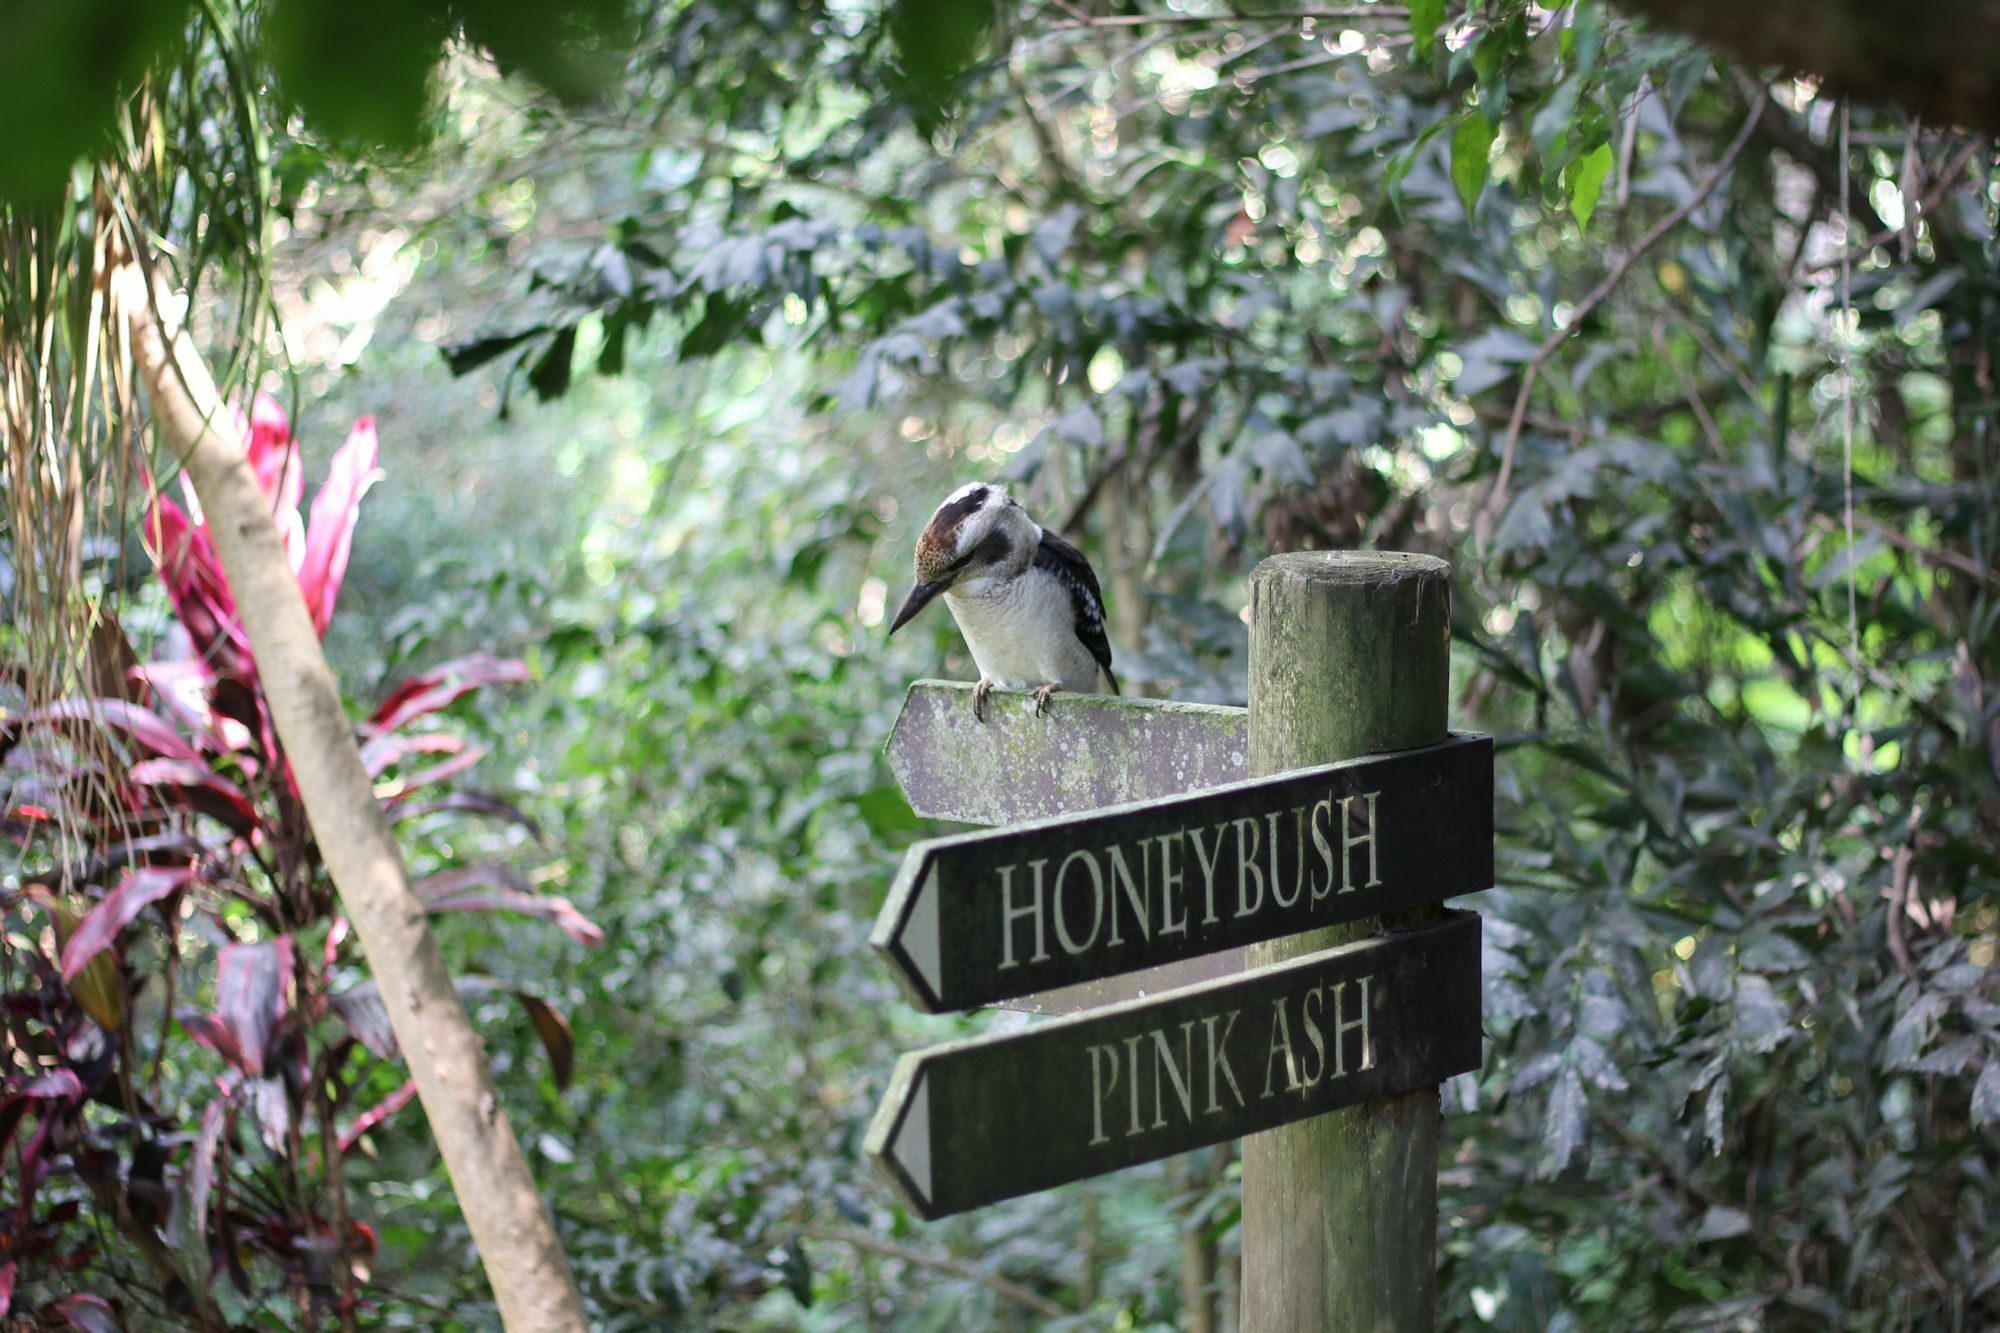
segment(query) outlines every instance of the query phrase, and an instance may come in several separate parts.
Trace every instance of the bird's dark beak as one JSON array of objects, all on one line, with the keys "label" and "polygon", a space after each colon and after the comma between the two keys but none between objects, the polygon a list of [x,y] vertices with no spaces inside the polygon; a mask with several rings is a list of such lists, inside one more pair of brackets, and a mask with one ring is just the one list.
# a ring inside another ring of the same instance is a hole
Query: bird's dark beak
[{"label": "bird's dark beak", "polygon": [[946,583],[920,583],[913,586],[890,625],[888,634],[892,635],[906,623],[913,618],[939,593],[945,589]]}]

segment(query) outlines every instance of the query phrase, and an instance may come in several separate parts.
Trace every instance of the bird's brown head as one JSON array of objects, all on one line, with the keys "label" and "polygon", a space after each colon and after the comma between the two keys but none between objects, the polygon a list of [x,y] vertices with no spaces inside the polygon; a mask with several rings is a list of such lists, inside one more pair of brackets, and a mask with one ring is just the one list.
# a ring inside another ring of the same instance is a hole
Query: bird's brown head
[{"label": "bird's brown head", "polygon": [[1001,485],[986,483],[971,483],[954,492],[936,510],[919,537],[915,554],[915,582],[889,627],[892,635],[944,590],[968,579],[1003,572],[1017,572],[1032,560],[1039,530]]}]

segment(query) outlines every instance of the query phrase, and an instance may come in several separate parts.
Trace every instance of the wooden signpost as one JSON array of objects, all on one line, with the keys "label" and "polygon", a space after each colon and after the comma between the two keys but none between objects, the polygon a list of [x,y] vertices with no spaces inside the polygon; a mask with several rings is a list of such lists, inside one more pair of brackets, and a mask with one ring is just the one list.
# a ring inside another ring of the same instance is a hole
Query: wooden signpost
[{"label": "wooden signpost", "polygon": [[971,720],[970,687],[916,684],[887,747],[892,767],[919,814],[1009,826],[920,842],[910,850],[872,935],[915,1003],[932,1012],[1002,1002],[1072,1015],[903,1056],[871,1127],[865,1147],[918,1216],[934,1218],[1239,1137],[1244,1138],[1242,1329],[1430,1328],[1433,1318],[1438,1082],[1480,1065],[1479,919],[1439,904],[1493,883],[1493,750],[1490,738],[1445,732],[1450,612],[1449,566],[1434,558],[1372,553],[1315,553],[1266,560],[1252,577],[1249,710],[1059,695],[1048,716],[1034,716],[1025,697],[995,696],[985,725]]},{"label": "wooden signpost", "polygon": [[872,937],[918,1006],[932,1012],[964,1009],[1307,930],[1434,903],[1492,886],[1492,743],[1486,736],[1460,735],[1439,746],[1328,765],[1176,797],[921,842],[910,848]]},{"label": "wooden signpost", "polygon": [[1435,1083],[1480,1064],[1478,917],[1457,912],[1438,925],[1111,1007],[1035,1025],[1012,1033],[937,1046],[902,1057],[866,1144],[914,1211],[929,1220],[1235,1138],[1342,1107]]}]

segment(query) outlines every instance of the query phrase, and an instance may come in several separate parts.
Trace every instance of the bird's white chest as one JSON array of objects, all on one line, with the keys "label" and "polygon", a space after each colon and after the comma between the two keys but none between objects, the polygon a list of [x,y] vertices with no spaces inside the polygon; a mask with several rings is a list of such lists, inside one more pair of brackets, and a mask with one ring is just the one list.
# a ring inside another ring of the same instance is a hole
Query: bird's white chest
[{"label": "bird's white chest", "polygon": [[1069,691],[1094,692],[1098,687],[1098,665],[1076,634],[1069,591],[1059,580],[1039,569],[1032,567],[1010,580],[973,579],[952,587],[943,595],[984,678],[1003,688],[1034,688],[1054,683]]}]

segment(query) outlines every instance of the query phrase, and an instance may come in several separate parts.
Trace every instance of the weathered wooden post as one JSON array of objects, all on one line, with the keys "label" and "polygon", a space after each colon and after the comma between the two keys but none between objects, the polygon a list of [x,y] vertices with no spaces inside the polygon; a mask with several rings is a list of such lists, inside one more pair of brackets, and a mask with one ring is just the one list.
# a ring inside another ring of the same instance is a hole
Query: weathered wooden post
[{"label": "weathered wooden post", "polygon": [[[1242,1326],[1244,1333],[1292,1333],[1296,1330],[1427,1330],[1435,1325],[1436,1174],[1441,1117],[1434,1085],[1248,1136],[1243,1145]],[[1252,575],[1249,674],[1249,773],[1255,777],[1364,755],[1431,745],[1446,739],[1451,596],[1449,563],[1433,557],[1390,553],[1342,552],[1286,554],[1264,561]],[[1301,957],[1381,930],[1383,917],[1252,945],[1251,967]],[[1400,913],[1391,926],[1435,918],[1442,910],[1432,906]]]},{"label": "weathered wooden post", "polygon": [[1148,700],[1062,695],[1044,718],[1023,693],[995,701],[984,724],[970,720],[970,687],[918,682],[888,747],[891,763],[918,813],[1000,826],[921,840],[909,849],[871,935],[912,1002],[929,1013],[1011,1003],[1064,1016],[904,1054],[889,1082],[864,1146],[915,1215],[930,1220],[1236,1138],[1245,1141],[1242,1304],[1244,1333],[1432,1328],[1440,1081],[1481,1066],[1479,918],[1440,904],[1493,884],[1493,741],[1447,730],[1450,566],[1432,557],[1322,552],[1266,560],[1252,576],[1250,709],[1200,708]]}]

